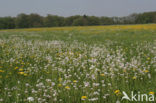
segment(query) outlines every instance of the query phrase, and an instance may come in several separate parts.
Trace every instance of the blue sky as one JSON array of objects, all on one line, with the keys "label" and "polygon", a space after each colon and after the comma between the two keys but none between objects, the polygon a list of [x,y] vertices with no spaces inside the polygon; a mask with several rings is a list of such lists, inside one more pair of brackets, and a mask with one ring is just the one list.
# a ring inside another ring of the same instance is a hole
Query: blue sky
[{"label": "blue sky", "polygon": [[82,15],[87,14],[85,15],[104,16],[124,16],[128,15],[132,13],[137,13],[151,11],[156,11],[156,0],[0,0],[0,16],[15,16],[20,13],[24,13],[28,14],[33,13],[37,13],[44,16],[48,14],[53,14],[61,16]]}]

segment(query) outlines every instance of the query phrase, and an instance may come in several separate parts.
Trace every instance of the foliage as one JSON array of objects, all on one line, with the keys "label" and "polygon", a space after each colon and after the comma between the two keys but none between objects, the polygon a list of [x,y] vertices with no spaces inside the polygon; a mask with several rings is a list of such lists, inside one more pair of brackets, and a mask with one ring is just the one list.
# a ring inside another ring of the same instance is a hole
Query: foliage
[{"label": "foliage", "polygon": [[122,17],[100,17],[92,16],[82,15],[84,16],[78,15],[68,17],[64,17],[55,15],[51,15],[49,14],[45,17],[41,16],[38,14],[30,14],[30,15],[22,13],[22,14],[17,15],[17,17],[1,17],[0,20],[0,29],[7,29],[20,28],[45,27],[52,27],[69,26],[84,26],[101,25],[108,25],[125,24],[141,24],[152,23],[156,23],[156,12],[147,12],[138,14],[135,13],[128,16]]}]

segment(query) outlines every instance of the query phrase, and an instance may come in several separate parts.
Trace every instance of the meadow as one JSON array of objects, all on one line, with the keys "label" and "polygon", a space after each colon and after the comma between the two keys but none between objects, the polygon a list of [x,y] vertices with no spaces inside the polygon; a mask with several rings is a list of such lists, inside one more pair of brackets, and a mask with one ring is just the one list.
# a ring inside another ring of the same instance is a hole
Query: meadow
[{"label": "meadow", "polygon": [[[0,103],[141,103],[151,102],[149,97],[155,96],[156,88],[156,24],[147,24],[145,25],[132,25],[98,26],[74,27],[65,27],[43,28],[18,29],[6,30],[0,30]],[[137,94],[148,94],[148,99],[145,97],[143,99],[136,96],[136,101],[122,100],[124,90],[129,96],[132,91]],[[154,103],[156,100],[155,100],[150,103]]]}]

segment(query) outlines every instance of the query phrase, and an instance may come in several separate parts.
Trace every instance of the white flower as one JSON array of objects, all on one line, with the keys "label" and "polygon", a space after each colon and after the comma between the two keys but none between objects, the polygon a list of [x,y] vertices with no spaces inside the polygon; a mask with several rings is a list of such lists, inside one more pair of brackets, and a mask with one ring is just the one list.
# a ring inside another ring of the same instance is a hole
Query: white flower
[{"label": "white flower", "polygon": [[116,103],[120,103],[119,99],[118,101],[117,99]]},{"label": "white flower", "polygon": [[30,102],[34,101],[34,98],[33,97],[29,97],[26,99]]},{"label": "white flower", "polygon": [[51,82],[51,79],[46,79],[47,82]]},{"label": "white flower", "polygon": [[152,74],[148,73],[148,78],[151,79],[151,75]]},{"label": "white flower", "polygon": [[0,101],[1,102],[4,100],[1,98]]},{"label": "white flower", "polygon": [[89,82],[84,82],[85,87],[87,87],[91,84]]},{"label": "white flower", "polygon": [[95,101],[99,99],[97,98],[93,98],[89,99],[89,101]]},{"label": "white flower", "polygon": [[96,91],[92,94],[96,95],[99,95],[99,92]]}]

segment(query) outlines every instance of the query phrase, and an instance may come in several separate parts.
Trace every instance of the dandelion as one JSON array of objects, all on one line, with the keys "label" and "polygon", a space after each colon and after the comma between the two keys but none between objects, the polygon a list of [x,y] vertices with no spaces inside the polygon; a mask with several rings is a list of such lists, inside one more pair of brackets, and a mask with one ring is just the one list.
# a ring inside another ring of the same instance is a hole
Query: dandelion
[{"label": "dandelion", "polygon": [[147,70],[142,71],[145,73],[146,73],[150,72]]},{"label": "dandelion", "polygon": [[135,76],[134,75],[132,79],[135,80],[136,80],[137,77]]},{"label": "dandelion", "polygon": [[28,76],[28,74],[26,73],[24,73],[24,76]]},{"label": "dandelion", "polygon": [[24,65],[24,62],[23,62],[20,64]]},{"label": "dandelion", "polygon": [[58,84],[58,87],[61,87],[62,85],[63,84]]},{"label": "dandelion", "polygon": [[62,80],[62,78],[59,78],[60,83]]},{"label": "dandelion", "polygon": [[105,74],[100,74],[100,76],[105,76]]},{"label": "dandelion", "polygon": [[147,60],[150,60],[150,57],[148,57]]},{"label": "dandelion", "polygon": [[64,88],[69,90],[70,88],[71,87],[67,86]]},{"label": "dandelion", "polygon": [[5,72],[3,71],[5,70],[0,70],[1,73]]},{"label": "dandelion", "polygon": [[87,99],[87,96],[82,96],[81,99],[83,100]]},{"label": "dandelion", "polygon": [[117,95],[121,94],[120,90],[116,90],[113,92]]},{"label": "dandelion", "polygon": [[155,93],[151,91],[150,93],[149,91],[149,94],[154,95]]},{"label": "dandelion", "polygon": [[20,70],[19,68],[19,71],[23,71],[22,67]]},{"label": "dandelion", "polygon": [[77,80],[72,81],[75,83],[77,83]]},{"label": "dandelion", "polygon": [[16,70],[19,68],[17,67],[13,68]]},{"label": "dandelion", "polygon": [[18,74],[22,75],[26,74],[23,72],[18,72]]}]

